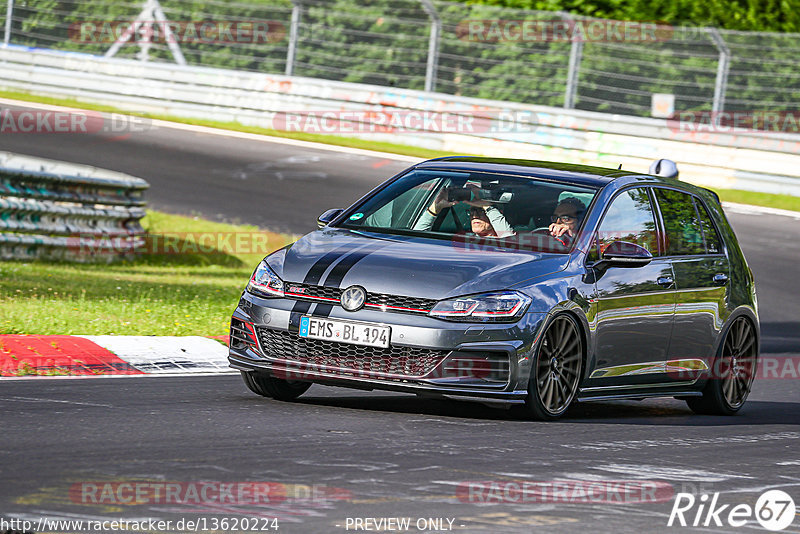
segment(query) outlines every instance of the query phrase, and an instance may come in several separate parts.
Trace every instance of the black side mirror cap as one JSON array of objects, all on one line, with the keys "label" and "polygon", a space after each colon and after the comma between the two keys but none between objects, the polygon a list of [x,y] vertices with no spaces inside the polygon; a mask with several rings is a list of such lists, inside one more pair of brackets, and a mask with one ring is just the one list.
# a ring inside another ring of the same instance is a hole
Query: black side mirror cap
[{"label": "black side mirror cap", "polygon": [[336,219],[344,210],[340,208],[327,210],[318,217],[317,222],[319,228],[323,228],[332,221]]},{"label": "black side mirror cap", "polygon": [[621,241],[614,241],[607,246],[604,251],[600,260],[593,266],[602,269],[610,267],[641,267],[649,264],[653,258],[652,254],[645,248],[629,242]]}]

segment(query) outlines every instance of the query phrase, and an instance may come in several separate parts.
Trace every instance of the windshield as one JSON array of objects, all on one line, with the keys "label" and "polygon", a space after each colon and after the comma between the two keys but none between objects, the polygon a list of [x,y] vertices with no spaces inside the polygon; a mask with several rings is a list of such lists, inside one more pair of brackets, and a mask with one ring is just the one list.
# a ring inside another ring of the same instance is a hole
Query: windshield
[{"label": "windshield", "polygon": [[[427,170],[416,170],[407,174],[357,206],[339,226],[352,229],[398,234],[419,235],[439,239],[450,239],[465,243],[507,248],[565,253],[570,249],[587,209],[597,191],[593,189],[533,178],[479,173]],[[565,227],[559,231],[554,231],[554,225]]]}]

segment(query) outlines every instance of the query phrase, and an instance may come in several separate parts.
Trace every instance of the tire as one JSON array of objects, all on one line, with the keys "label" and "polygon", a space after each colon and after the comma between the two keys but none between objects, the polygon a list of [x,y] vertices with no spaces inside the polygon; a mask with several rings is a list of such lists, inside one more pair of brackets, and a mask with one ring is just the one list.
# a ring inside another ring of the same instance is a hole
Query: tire
[{"label": "tire", "polygon": [[242,377],[245,384],[252,392],[258,395],[271,398],[282,401],[292,401],[298,398],[310,388],[312,384],[309,382],[303,382],[289,381],[254,372],[249,372],[241,371]]},{"label": "tire", "polygon": [[709,415],[734,415],[742,408],[751,389],[757,365],[758,350],[754,328],[749,320],[744,317],[739,317],[730,324],[718,356],[715,360],[711,376],[703,389],[701,397],[689,397],[686,401],[691,410],[698,414]]},{"label": "tire", "polygon": [[583,342],[577,321],[569,313],[556,316],[546,328],[534,358],[525,405],[527,415],[537,420],[546,421],[557,420],[566,412],[576,397],[579,384],[582,376],[583,362]]}]

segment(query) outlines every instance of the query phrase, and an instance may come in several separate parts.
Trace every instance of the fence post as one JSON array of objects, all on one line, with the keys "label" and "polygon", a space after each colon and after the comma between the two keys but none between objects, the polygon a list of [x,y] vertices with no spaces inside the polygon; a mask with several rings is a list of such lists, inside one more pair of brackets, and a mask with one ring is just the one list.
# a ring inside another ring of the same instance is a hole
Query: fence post
[{"label": "fence post", "polygon": [[709,28],[708,31],[711,38],[719,52],[719,56],[712,107],[712,113],[718,113],[724,111],[726,89],[729,70],[730,51],[720,33],[716,28]]},{"label": "fence post", "polygon": [[[563,108],[568,109],[574,109],[578,86],[579,73],[584,43],[582,39],[576,37],[576,32],[572,29],[568,33],[571,37],[571,45],[569,58],[564,100]],[[569,23],[573,23],[574,19],[566,12],[559,12],[563,19]]]},{"label": "fence post", "polygon": [[3,45],[7,47],[10,43],[11,25],[13,12],[14,0],[8,0],[7,5],[7,10],[4,31],[4,40]]},{"label": "fence post", "polygon": [[[171,29],[158,0],[146,0],[141,12],[133,22],[120,34],[112,45],[103,56],[108,58],[113,57],[121,48],[125,44],[132,39],[139,44],[140,50],[138,56],[141,61],[145,62],[149,60],[149,51],[151,47],[152,30],[153,22],[157,21],[164,32],[167,43],[173,57],[179,65],[186,65],[186,60],[182,53],[176,37]],[[145,36],[141,43],[137,41],[139,32],[143,26],[145,30]]]},{"label": "fence post", "polygon": [[288,45],[286,62],[285,75],[289,76],[293,75],[294,66],[298,39],[300,19],[302,14],[302,5],[299,0],[292,0],[293,7],[291,15],[289,41]]},{"label": "fence post", "polygon": [[438,65],[439,45],[442,23],[437,11],[430,0],[420,0],[423,10],[427,13],[431,20],[431,26],[428,51],[425,82],[424,90],[428,92],[435,92]]},{"label": "fence post", "polygon": [[179,65],[186,65],[186,61],[179,46],[177,37],[174,34],[159,2],[156,0],[153,11],[155,19],[161,24],[161,28],[164,32],[165,39],[172,56]]}]

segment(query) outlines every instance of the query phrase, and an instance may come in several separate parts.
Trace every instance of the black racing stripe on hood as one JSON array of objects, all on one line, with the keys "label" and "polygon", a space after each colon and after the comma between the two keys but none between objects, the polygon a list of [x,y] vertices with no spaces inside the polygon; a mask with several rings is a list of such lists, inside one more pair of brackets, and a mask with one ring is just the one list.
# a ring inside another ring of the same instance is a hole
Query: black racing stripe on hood
[{"label": "black racing stripe on hood", "polygon": [[350,251],[352,247],[339,247],[339,248],[327,253],[315,262],[309,270],[304,278],[303,283],[306,284],[317,285],[322,277],[327,268],[343,255]]},{"label": "black racing stripe on hood", "polygon": [[339,288],[341,283],[346,275],[352,268],[357,263],[369,255],[384,247],[388,246],[387,242],[378,244],[373,244],[349,254],[342,259],[330,272],[323,283],[323,286]]},{"label": "black racing stripe on hood", "polygon": [[[369,245],[348,255],[337,264],[330,272],[323,283],[323,286],[340,288],[342,280],[355,264],[376,251],[388,245],[387,243],[378,243]],[[325,317],[329,316],[333,308],[333,304],[318,304],[313,313],[314,316]]]},{"label": "black racing stripe on hood", "polygon": [[[336,249],[324,255],[315,262],[309,270],[303,280],[303,284],[317,285],[328,267],[343,255],[352,249],[350,246],[343,246]],[[313,303],[305,301],[296,301],[291,311],[288,328],[290,332],[295,333],[299,331],[300,318],[309,312]]]}]

